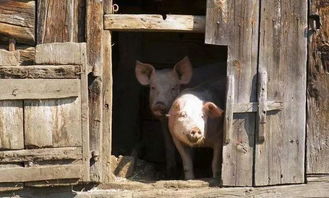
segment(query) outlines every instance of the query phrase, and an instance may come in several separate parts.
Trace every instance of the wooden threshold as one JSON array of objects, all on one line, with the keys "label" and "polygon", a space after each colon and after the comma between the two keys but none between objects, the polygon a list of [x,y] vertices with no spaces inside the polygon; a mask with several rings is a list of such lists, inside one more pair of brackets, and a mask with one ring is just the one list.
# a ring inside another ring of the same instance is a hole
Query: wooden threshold
[{"label": "wooden threshold", "polygon": [[108,14],[104,16],[104,28],[108,30],[117,31],[131,31],[154,32],[182,32],[201,33],[205,33],[205,16],[187,15],[169,15],[161,16],[163,15],[143,14]]}]

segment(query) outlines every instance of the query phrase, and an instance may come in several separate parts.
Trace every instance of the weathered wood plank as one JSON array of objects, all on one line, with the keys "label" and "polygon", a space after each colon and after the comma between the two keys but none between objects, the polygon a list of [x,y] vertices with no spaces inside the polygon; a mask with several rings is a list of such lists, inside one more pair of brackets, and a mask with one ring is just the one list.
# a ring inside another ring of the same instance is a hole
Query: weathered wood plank
[{"label": "weathered wood plank", "polygon": [[[104,106],[103,85],[103,72],[104,64],[110,64],[104,62],[104,54],[103,52],[105,45],[111,46],[111,43],[104,39],[104,26],[103,22],[104,14],[104,2],[92,0],[87,0],[86,31],[87,47],[88,59],[88,63],[92,68],[93,75],[98,77],[93,79],[89,86],[89,93],[90,97],[89,104],[90,113],[89,111],[90,135],[90,150],[93,154],[93,161],[90,167],[90,179],[95,182],[99,182],[103,180],[103,176],[109,173],[102,174],[102,162],[103,154],[102,149],[103,141],[102,143],[103,133],[103,110]],[[109,120],[105,121],[109,123]]]},{"label": "weathered wood plank", "polygon": [[70,159],[74,160],[81,159],[82,157],[82,149],[79,147],[67,147],[63,148],[55,148],[33,149],[22,150],[8,151],[0,151],[0,160],[2,163],[15,162],[35,161],[54,160],[63,160]]},{"label": "weathered wood plank", "polygon": [[37,14],[37,40],[36,38],[38,44],[42,43],[65,42],[78,42],[78,15],[78,5],[77,0],[64,0],[60,1],[56,0],[44,0],[39,2],[38,1]]},{"label": "weathered wood plank", "polygon": [[[329,22],[328,24],[329,17],[328,12],[329,8],[329,4],[321,0],[310,1],[310,6],[309,15],[318,14],[322,22],[319,30],[313,31],[311,32],[309,45],[308,60],[307,105],[307,161],[307,174],[314,174],[329,173],[329,143],[329,86],[329,47],[328,43],[329,39]],[[310,19],[310,23],[314,23],[314,21]]]},{"label": "weathered wood plank", "polygon": [[0,79],[0,100],[10,100],[33,99],[46,99],[65,98],[76,97],[80,95],[80,79]]},{"label": "weathered wood plank", "polygon": [[81,78],[81,101],[80,108],[81,108],[80,112],[81,118],[80,116],[81,121],[80,125],[82,142],[82,152],[83,156],[82,161],[83,164],[82,169],[82,180],[85,181],[89,182],[90,180],[90,140],[89,115],[90,117],[89,112],[88,100],[89,102],[88,95],[88,81],[87,60],[87,54],[86,43],[81,46],[82,53],[81,54],[81,59],[83,60]]},{"label": "weathered wood plank", "polygon": [[[100,173],[103,174],[103,178],[102,182],[107,183],[112,179],[110,162],[110,158],[112,151],[112,142],[113,138],[112,133],[112,98],[113,86],[112,63],[112,35],[110,31],[103,31],[103,40],[104,44],[103,53],[103,61],[104,59],[103,68],[103,80],[102,78],[103,86],[102,94],[103,96],[103,126],[101,154],[102,154],[101,159],[99,163],[101,171]],[[110,13],[112,8],[113,7],[107,8],[109,7],[105,5],[112,5],[112,0],[105,0],[104,3],[105,4],[104,9],[104,13]]]},{"label": "weathered wood plank", "polygon": [[227,77],[227,81],[226,100],[225,112],[224,127],[224,143],[227,144],[230,142],[232,132],[233,122],[233,117],[234,99],[234,76],[232,75]]},{"label": "weathered wood plank", "polygon": [[35,42],[35,0],[28,0],[24,1],[18,0],[2,0],[0,4],[0,34],[11,38],[15,38],[19,42],[29,44],[34,44]]},{"label": "weathered wood plank", "polygon": [[230,43],[231,29],[229,13],[230,12],[232,11],[229,6],[233,6],[229,3],[229,0],[207,0],[206,21],[207,21],[205,29],[205,42],[206,44],[227,45]]},{"label": "weathered wood plank", "polygon": [[274,114],[268,113],[266,120],[266,132],[264,135],[264,142],[256,144],[255,150],[255,185],[268,185],[294,183],[303,183],[305,176],[305,137],[306,115],[306,76],[307,46],[307,39],[305,32],[307,25],[307,0],[301,0],[299,1],[262,1],[261,6],[260,42],[259,55],[259,71],[266,71],[268,75],[267,92],[268,99],[270,100],[283,102],[284,107],[281,111]]},{"label": "weathered wood plank", "polygon": [[81,146],[82,141],[81,132],[81,109],[80,97],[76,98],[71,98],[56,100],[24,100],[25,130],[25,146],[29,148],[54,147]]},{"label": "weathered wood plank", "polygon": [[[26,45],[16,45],[16,49],[19,53],[19,65],[33,65],[35,62],[35,47],[30,46]],[[9,46],[7,45],[0,45],[0,49],[5,49],[9,50]],[[6,64],[2,64],[0,65],[4,65]]]},{"label": "weathered wood plank", "polygon": [[[257,73],[258,32],[259,16],[259,0],[251,0],[249,1],[239,0],[227,1],[227,8],[229,11],[227,17],[229,27],[227,27],[231,38],[228,47],[227,70],[227,75],[233,75],[235,79],[234,104],[255,102],[257,101],[256,92],[256,82],[255,77]],[[234,114],[233,128],[233,132],[231,136],[231,140],[229,144],[224,145],[223,150],[222,179],[223,186],[252,186],[253,168],[253,155],[255,127],[256,117],[255,113],[244,113],[242,114]],[[219,45],[222,37],[216,37],[214,39],[218,40]],[[216,23],[216,21],[212,21],[212,23]]]},{"label": "weathered wood plank", "polygon": [[181,15],[166,15],[165,20],[162,15],[130,14],[108,14],[104,16],[104,28],[109,30],[116,31],[135,31],[158,32],[190,32],[203,33],[205,30],[205,16]]},{"label": "weathered wood plank", "polygon": [[[249,103],[242,103],[234,104],[233,111],[234,113],[253,112],[257,112],[258,110],[258,102],[251,102]],[[267,101],[265,102],[266,106],[265,107],[266,111],[280,110],[283,109],[283,103],[279,102],[269,101]]]},{"label": "weathered wood plank", "polygon": [[11,65],[15,66],[19,65],[20,59],[20,53],[17,51],[13,51],[1,50],[0,48],[0,66],[5,65]]},{"label": "weathered wood plank", "polygon": [[83,49],[85,44],[83,43],[66,42],[64,43],[52,43],[40,44],[36,46],[36,51],[35,60],[36,64],[82,64],[84,63],[82,57]]},{"label": "weathered wood plank", "polygon": [[87,2],[86,29],[87,50],[88,56],[88,65],[92,67],[92,69],[94,76],[101,76],[102,74],[103,66],[102,68],[103,61],[103,57],[102,53],[103,47],[103,27],[104,29],[103,20],[103,2],[101,1],[89,0]]},{"label": "weathered wood plank", "polygon": [[267,72],[265,71],[259,71],[259,78],[258,83],[259,81],[258,90],[258,110],[257,115],[258,113],[257,122],[258,132],[257,137],[257,141],[261,142],[264,141],[264,134],[266,131],[266,117],[267,111],[266,107],[267,93],[267,80],[268,82]]},{"label": "weathered wood plank", "polygon": [[21,101],[0,101],[0,150],[9,149],[23,149],[24,147],[24,142],[23,119],[23,102]]},{"label": "weathered wood plank", "polygon": [[58,179],[54,180],[40,181],[29,182],[25,182],[24,185],[26,187],[42,188],[49,187],[55,188],[53,187],[69,186],[71,187],[78,184],[79,183],[79,179]]},{"label": "weathered wood plank", "polygon": [[20,182],[35,181],[46,180],[63,179],[80,178],[81,174],[81,165],[55,165],[53,166],[42,166],[18,168],[6,168],[0,169],[0,182]]},{"label": "weathered wood plank", "polygon": [[79,65],[64,65],[58,66],[40,65],[36,65],[34,66],[26,66],[22,67],[10,66],[0,66],[0,78],[3,79],[73,79],[80,78],[81,72],[81,66]]}]

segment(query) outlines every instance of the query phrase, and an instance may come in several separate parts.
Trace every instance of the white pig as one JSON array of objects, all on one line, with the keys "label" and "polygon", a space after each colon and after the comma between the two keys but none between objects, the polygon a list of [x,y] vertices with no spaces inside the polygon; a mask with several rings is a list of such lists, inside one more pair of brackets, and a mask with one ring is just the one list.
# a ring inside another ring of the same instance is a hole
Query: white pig
[{"label": "white pig", "polygon": [[176,99],[169,111],[168,116],[168,127],[176,147],[181,156],[183,164],[185,179],[194,179],[193,164],[191,150],[192,147],[208,147],[213,148],[212,171],[214,177],[218,177],[220,173],[221,156],[222,148],[223,122],[225,91],[225,79],[224,79],[213,82],[208,82],[194,88],[184,90]]}]

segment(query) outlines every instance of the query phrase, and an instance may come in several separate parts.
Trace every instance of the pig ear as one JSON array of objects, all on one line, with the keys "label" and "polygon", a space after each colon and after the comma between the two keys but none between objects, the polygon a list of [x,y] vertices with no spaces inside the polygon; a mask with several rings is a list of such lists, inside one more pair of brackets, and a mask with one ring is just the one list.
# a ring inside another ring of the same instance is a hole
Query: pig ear
[{"label": "pig ear", "polygon": [[137,60],[136,63],[135,72],[137,80],[143,85],[149,85],[150,83],[150,79],[155,70],[153,66],[152,65],[143,63]]},{"label": "pig ear", "polygon": [[187,56],[183,58],[183,59],[176,63],[176,65],[174,67],[174,71],[178,74],[180,82],[180,84],[188,84],[191,79],[192,75],[192,65],[188,57]]},{"label": "pig ear", "polygon": [[214,103],[210,102],[206,102],[203,106],[204,112],[211,118],[217,118],[222,116],[224,112],[221,108],[217,107]]}]

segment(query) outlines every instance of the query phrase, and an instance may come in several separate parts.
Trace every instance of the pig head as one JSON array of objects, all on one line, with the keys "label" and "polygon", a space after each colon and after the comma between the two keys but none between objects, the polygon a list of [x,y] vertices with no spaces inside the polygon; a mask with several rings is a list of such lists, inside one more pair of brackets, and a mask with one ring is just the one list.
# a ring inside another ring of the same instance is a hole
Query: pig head
[{"label": "pig head", "polygon": [[135,71],[137,80],[143,85],[146,85],[150,87],[150,94],[149,96],[150,108],[154,116],[161,117],[165,115],[168,111],[173,101],[179,94],[181,85],[188,84],[191,79],[192,75],[192,66],[190,61],[188,57],[184,57],[183,59],[176,63],[173,69],[167,69],[157,70],[150,64],[139,62],[141,61],[136,61],[136,66]]}]

